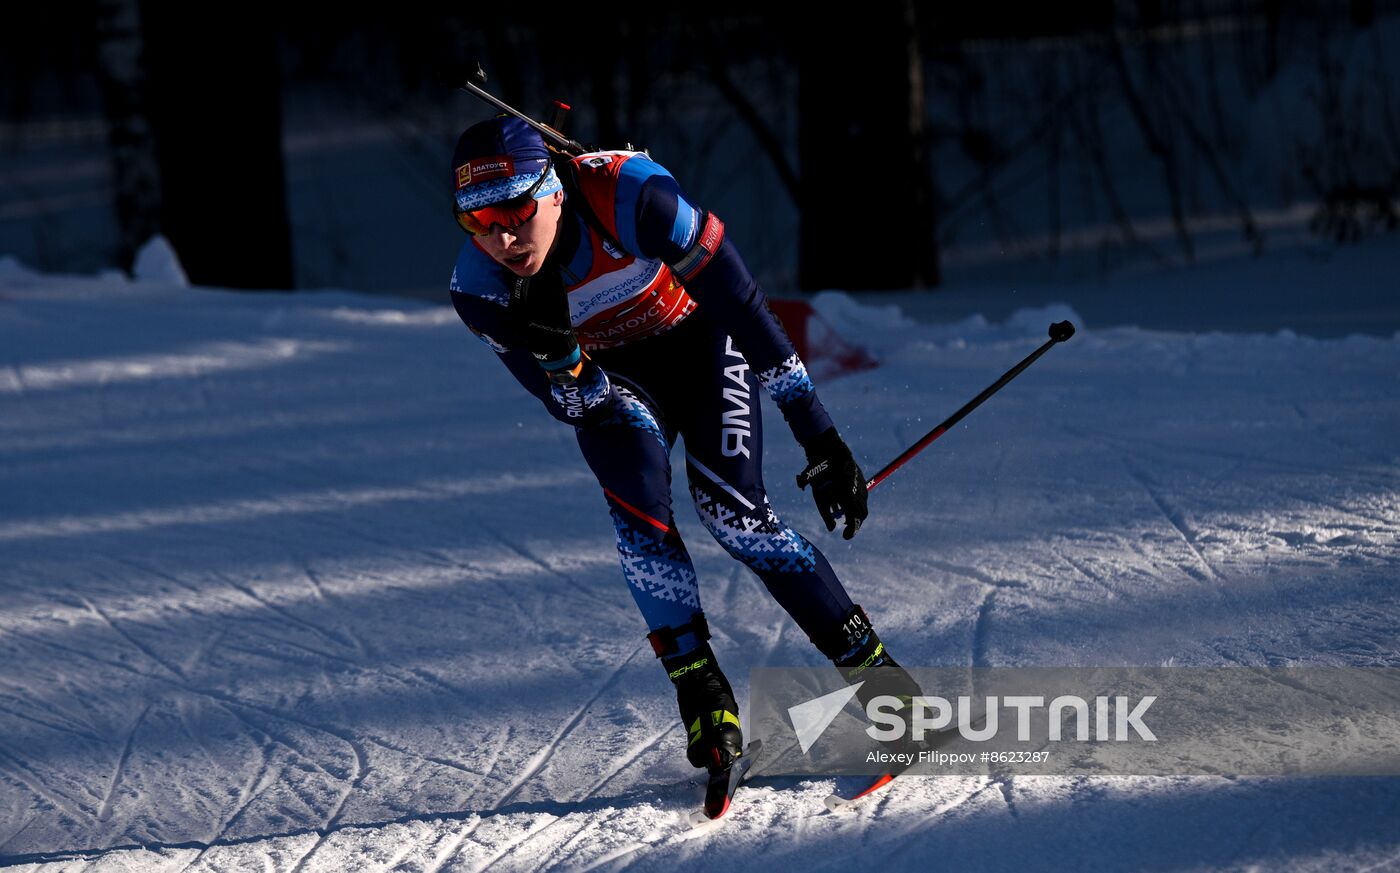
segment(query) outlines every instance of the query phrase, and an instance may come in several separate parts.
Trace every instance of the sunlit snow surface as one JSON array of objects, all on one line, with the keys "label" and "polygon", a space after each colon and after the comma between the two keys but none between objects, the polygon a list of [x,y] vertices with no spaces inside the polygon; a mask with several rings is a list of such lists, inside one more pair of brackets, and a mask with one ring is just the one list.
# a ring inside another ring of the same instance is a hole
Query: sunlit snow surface
[{"label": "sunlit snow surface", "polygon": [[[343,294],[235,294],[102,279],[33,276],[8,261],[0,276],[0,865],[43,871],[625,869],[1148,869],[1334,869],[1396,864],[1400,854],[1400,779],[1046,778],[910,778],[852,817],[824,812],[829,779],[757,778],[721,829],[693,834],[683,821],[701,792],[684,757],[673,697],[616,565],[610,518],[567,428],[550,419],[447,308]],[[918,665],[1221,664],[1399,665],[1400,339],[1150,332],[1082,324],[1080,330],[872,495],[872,520],[851,544],[826,534],[792,479],[802,456],[769,406],[767,464],[775,507],[820,545],[902,662]],[[933,327],[829,293],[816,304],[832,326],[881,357],[881,368],[819,385],[822,395],[869,474],[1039,344],[1064,307]],[[744,699],[749,667],[823,662],[755,579],[724,555],[692,515],[678,475],[676,513],[698,566],[717,653]]]}]

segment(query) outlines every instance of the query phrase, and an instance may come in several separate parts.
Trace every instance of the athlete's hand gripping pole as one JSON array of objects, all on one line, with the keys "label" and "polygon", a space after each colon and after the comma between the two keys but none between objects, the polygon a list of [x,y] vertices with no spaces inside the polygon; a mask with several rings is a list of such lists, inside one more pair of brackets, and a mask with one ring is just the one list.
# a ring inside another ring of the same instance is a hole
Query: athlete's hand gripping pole
[{"label": "athlete's hand gripping pole", "polygon": [[868,516],[866,481],[849,448],[834,425],[804,444],[808,465],[797,478],[799,488],[804,489],[807,484],[811,483],[813,497],[828,531],[835,530],[837,516],[844,518],[843,538],[850,540]]}]

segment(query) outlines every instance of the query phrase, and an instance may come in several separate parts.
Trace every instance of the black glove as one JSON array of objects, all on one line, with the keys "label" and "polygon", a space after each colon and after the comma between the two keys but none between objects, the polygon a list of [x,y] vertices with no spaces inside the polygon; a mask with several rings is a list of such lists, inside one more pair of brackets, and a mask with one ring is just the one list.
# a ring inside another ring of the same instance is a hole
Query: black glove
[{"label": "black glove", "polygon": [[536,275],[528,277],[512,277],[508,308],[517,319],[525,334],[528,348],[552,381],[558,384],[569,384],[578,374],[583,359],[571,324],[565,287],[557,266],[548,262]]},{"label": "black glove", "polygon": [[803,446],[807,456],[808,466],[797,478],[798,487],[803,490],[810,482],[818,510],[829,531],[835,530],[836,518],[845,516],[843,538],[850,540],[868,516],[866,481],[852,454],[835,427],[831,427]]}]

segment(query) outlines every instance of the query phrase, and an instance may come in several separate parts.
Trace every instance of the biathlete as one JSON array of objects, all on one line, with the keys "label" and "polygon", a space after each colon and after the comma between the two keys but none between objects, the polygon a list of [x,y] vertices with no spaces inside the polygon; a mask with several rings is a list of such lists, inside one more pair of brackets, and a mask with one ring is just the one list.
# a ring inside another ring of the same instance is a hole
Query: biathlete
[{"label": "biathlete", "polygon": [[455,216],[467,235],[450,281],[452,303],[463,321],[555,418],[574,427],[581,453],[597,479],[613,519],[623,575],[648,627],[650,644],[674,685],[688,739],[687,758],[695,767],[728,768],[743,751],[742,735],[735,698],[712,649],[697,576],[672,514],[670,452],[677,439],[684,442],[689,492],[702,523],[731,556],[747,565],[814,644],[858,689],[862,704],[879,693],[906,698],[921,693],[911,677],[895,662],[820,550],[776,515],[765,493],[761,467],[763,440],[758,391],[767,390],[808,458],[806,477],[829,532],[841,521],[848,540],[867,518],[866,480],[819,398],[809,375],[719,217],[690,201],[667,170],[639,151],[599,151],[572,157],[552,154],[537,131],[516,117],[500,116],[469,127],[456,143],[452,165]]}]

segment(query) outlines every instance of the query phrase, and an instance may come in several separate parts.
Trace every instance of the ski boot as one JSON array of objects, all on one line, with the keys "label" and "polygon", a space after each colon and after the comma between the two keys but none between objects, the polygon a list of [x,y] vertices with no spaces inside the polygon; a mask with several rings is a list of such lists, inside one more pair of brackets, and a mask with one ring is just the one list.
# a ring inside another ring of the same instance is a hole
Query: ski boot
[{"label": "ski boot", "polygon": [[816,643],[819,650],[831,660],[848,684],[863,683],[856,689],[856,696],[864,711],[875,697],[890,696],[899,700],[900,704],[894,712],[904,723],[904,730],[899,738],[880,742],[885,751],[899,753],[915,752],[920,748],[913,740],[911,718],[913,713],[912,698],[924,692],[909,673],[894,660],[874,630],[863,609],[857,604],[834,632]]},{"label": "ski boot", "polygon": [[[687,758],[694,767],[725,771],[742,755],[743,743],[737,707],[730,684],[719,668],[714,654],[707,641],[710,635],[702,613],[696,613],[691,622],[678,628],[670,628],[647,635],[676,689],[678,706],[687,735]],[[691,631],[700,642],[699,647],[683,653],[675,652],[676,636]]]}]

